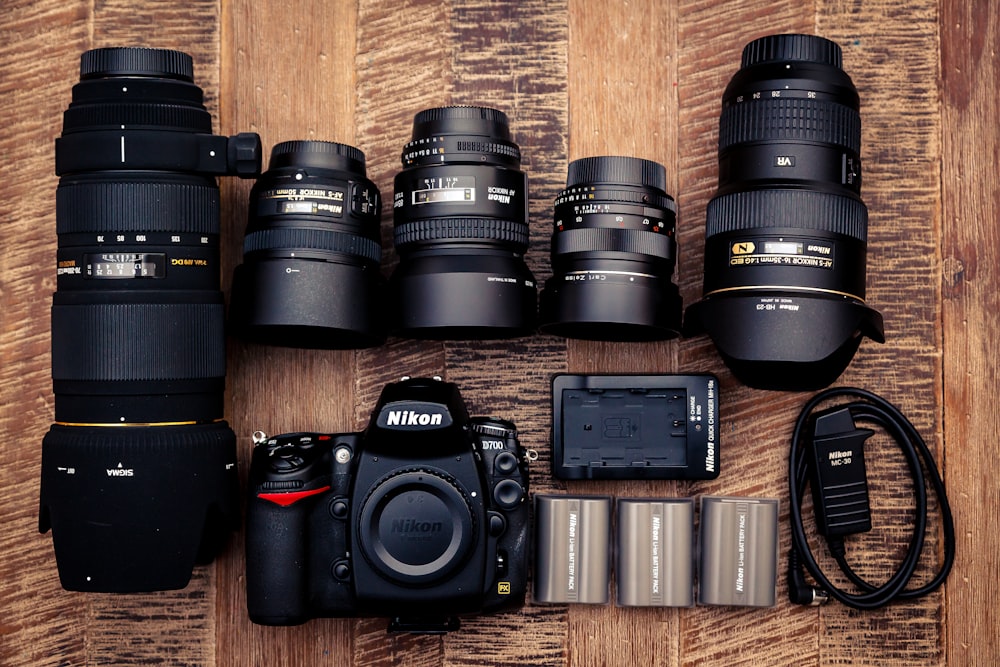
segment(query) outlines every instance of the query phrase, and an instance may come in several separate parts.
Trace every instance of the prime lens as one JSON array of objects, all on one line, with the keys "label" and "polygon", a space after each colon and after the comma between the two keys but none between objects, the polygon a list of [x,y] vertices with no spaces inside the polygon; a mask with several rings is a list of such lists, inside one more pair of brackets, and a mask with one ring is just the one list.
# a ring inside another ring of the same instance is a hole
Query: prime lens
[{"label": "prime lens", "polygon": [[527,177],[520,169],[520,150],[511,137],[507,115],[492,108],[455,106],[423,110],[415,116],[411,141],[403,148],[402,169],[394,181],[394,244],[401,260],[390,278],[392,329],[403,337],[443,339],[503,338],[529,334],[535,327],[536,283],[523,258],[529,244]]},{"label": "prime lens", "polygon": [[677,337],[681,327],[681,300],[677,286],[670,281],[676,262],[677,247],[675,239],[676,206],[666,191],[666,170],[660,163],[632,157],[604,156],[574,160],[568,167],[567,187],[555,199],[552,245],[553,276],[547,280],[540,301],[540,331],[572,338],[621,341],[645,341]]},{"label": "prime lens", "polygon": [[719,127],[719,187],[707,210],[703,300],[688,308],[685,326],[688,333],[708,332],[731,371],[748,386],[777,389],[815,389],[832,383],[848,365],[864,336],[884,342],[882,316],[865,302],[868,211],[861,198],[861,128],[858,91],[842,66],[842,51],[836,43],[811,35],[772,35],[751,42],[744,48],[741,67],[725,90]]},{"label": "prime lens", "polygon": [[61,177],[56,195],[58,245],[56,290],[52,306],[52,369],[56,422],[43,440],[40,521],[43,533],[51,527],[61,581],[65,589],[120,592],[180,588],[187,584],[195,561],[210,560],[239,521],[235,437],[223,419],[225,359],[223,296],[219,288],[219,193],[215,174],[256,175],[261,164],[258,135],[214,136],[201,89],[194,83],[192,57],[178,51],[125,47],[90,50],[81,57],[81,74],[56,145],[56,173]]},{"label": "prime lens", "polygon": [[366,177],[365,154],[353,146],[327,141],[291,141],[278,144],[272,150],[269,167],[251,190],[248,223],[244,240],[244,263],[235,270],[232,290],[230,320],[237,335],[248,340],[276,345],[313,348],[358,348],[379,345],[386,339],[383,319],[380,228],[381,204],[378,187]]}]

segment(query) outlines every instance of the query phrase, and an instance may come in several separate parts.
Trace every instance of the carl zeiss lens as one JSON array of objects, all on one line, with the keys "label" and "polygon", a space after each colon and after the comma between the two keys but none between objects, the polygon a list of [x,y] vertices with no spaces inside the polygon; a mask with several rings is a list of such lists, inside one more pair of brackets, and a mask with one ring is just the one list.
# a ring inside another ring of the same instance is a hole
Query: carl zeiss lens
[{"label": "carl zeiss lens", "polygon": [[278,345],[313,348],[358,348],[378,345],[385,341],[381,296],[384,281],[379,271],[381,256],[380,229],[380,196],[376,185],[365,177],[365,154],[352,146],[326,141],[290,141],[273,147],[268,170],[259,178],[250,195],[249,220],[244,241],[244,263],[236,268],[232,290],[230,320],[236,334],[247,340]]},{"label": "carl zeiss lens", "polygon": [[556,197],[552,246],[553,277],[547,280],[540,301],[541,332],[581,339],[624,341],[642,341],[673,338],[679,334],[681,319],[681,300],[678,289],[670,280],[676,261],[675,223],[676,211],[673,199],[666,193],[666,172],[664,166],[652,161],[630,157],[607,156],[586,158],[570,162],[566,189]]},{"label": "carl zeiss lens", "polygon": [[868,211],[860,197],[861,174],[860,153],[861,131],[858,91],[842,68],[841,48],[830,40],[808,35],[775,35],[752,41],[743,50],[742,64],[725,91],[719,129],[719,188],[707,208],[704,287],[703,300],[687,309],[686,333],[708,332],[731,371],[748,386],[791,390],[820,388],[833,382],[848,365],[864,336],[884,342],[882,316],[865,303],[865,287]]},{"label": "carl zeiss lens", "polygon": [[51,529],[62,586],[72,590],[127,592],[183,588],[196,561],[209,561],[240,522],[234,435],[222,418],[225,364],[223,296],[219,288],[219,193],[215,174],[255,175],[260,169],[260,141],[255,133],[228,138],[213,135],[201,89],[194,84],[192,58],[182,52],[140,48],[103,48],[82,54],[81,76],[56,143],[58,260],[57,287],[52,306],[52,369],[56,422],[43,440],[39,529]]},{"label": "carl zeiss lens", "polygon": [[412,141],[405,145],[402,160],[404,169],[395,177],[394,210],[394,242],[401,259],[390,280],[391,309],[396,319],[391,328],[404,337],[437,339],[470,339],[511,337],[530,334],[535,326],[536,286],[523,257],[528,247],[527,177],[520,169],[520,150],[511,138],[507,116],[499,110],[479,107],[445,107],[421,111],[414,119]]}]

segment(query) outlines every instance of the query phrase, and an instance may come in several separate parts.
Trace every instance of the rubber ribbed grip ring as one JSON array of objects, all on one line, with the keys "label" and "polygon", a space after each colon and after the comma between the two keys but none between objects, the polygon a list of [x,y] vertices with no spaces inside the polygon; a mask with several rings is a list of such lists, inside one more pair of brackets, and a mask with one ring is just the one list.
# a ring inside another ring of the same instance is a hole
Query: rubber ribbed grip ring
[{"label": "rubber ribbed grip ring", "polygon": [[600,156],[575,160],[568,165],[567,188],[581,185],[602,184],[613,184],[655,188],[665,193],[666,187],[666,169],[660,164],[646,159],[622,156]]},{"label": "rubber ribbed grip ring", "polygon": [[430,241],[455,240],[492,240],[519,246],[526,250],[529,242],[529,228],[527,224],[508,220],[485,218],[439,218],[441,219],[420,220],[398,225],[394,228],[394,244],[398,248],[409,244]]},{"label": "rubber ribbed grip ring", "polygon": [[150,101],[146,103],[106,103],[73,105],[64,113],[63,133],[83,130],[114,129],[136,130],[141,128],[150,129],[174,129],[195,132],[212,133],[211,115],[203,108],[188,106],[165,104]]},{"label": "rubber ribbed grip ring", "polygon": [[647,207],[656,208],[675,213],[676,205],[674,201],[669,195],[656,193],[651,191],[608,189],[608,186],[586,187],[582,185],[560,192],[553,205],[558,206],[566,204],[586,204],[621,203],[641,205]]},{"label": "rubber ribbed grip ring", "polygon": [[674,259],[674,244],[671,238],[663,234],[640,230],[609,228],[585,228],[565,230],[554,235],[552,245],[552,255],[560,255],[585,252],[617,252],[647,256],[670,260]]},{"label": "rubber ribbed grip ring", "polygon": [[818,36],[801,34],[780,34],[763,37],[747,44],[743,49],[741,61],[742,68],[758,64],[770,62],[805,61],[842,68],[842,51],[839,44]]},{"label": "rubber ribbed grip ring", "polygon": [[844,147],[856,154],[860,154],[861,138],[861,121],[859,112],[845,105],[826,100],[791,98],[771,99],[734,104],[723,109],[719,125],[719,148],[720,152],[734,145],[747,142],[770,141],[803,141],[830,144]]},{"label": "rubber ribbed grip ring", "polygon": [[52,375],[54,380],[112,381],[174,380],[224,377],[226,360],[223,303],[196,304],[116,304],[52,305]]},{"label": "rubber ribbed grip ring", "polygon": [[169,232],[214,235],[219,234],[220,218],[219,190],[213,181],[207,180],[205,185],[164,182],[84,182],[60,183],[56,195],[57,233]]},{"label": "rubber ribbed grip ring", "polygon": [[116,76],[144,76],[180,79],[193,82],[193,58],[188,54],[174,50],[139,47],[111,47],[90,50],[82,53],[80,72],[82,79]]},{"label": "rubber ribbed grip ring", "polygon": [[291,249],[315,250],[352,255],[378,264],[381,260],[381,247],[380,243],[368,238],[354,234],[327,230],[292,228],[276,228],[256,231],[247,234],[244,240],[244,254],[258,252]]},{"label": "rubber ribbed grip ring", "polygon": [[707,208],[706,239],[724,233],[765,228],[797,228],[839,233],[867,243],[868,213],[862,200],[835,194],[806,190],[771,189],[736,192],[718,196],[710,201]]}]

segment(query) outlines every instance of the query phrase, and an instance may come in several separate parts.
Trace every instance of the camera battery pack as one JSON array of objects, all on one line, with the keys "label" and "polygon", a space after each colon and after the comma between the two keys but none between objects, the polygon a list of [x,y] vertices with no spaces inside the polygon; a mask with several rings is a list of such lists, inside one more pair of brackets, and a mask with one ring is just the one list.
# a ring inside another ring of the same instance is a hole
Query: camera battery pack
[{"label": "camera battery pack", "polygon": [[700,533],[699,604],[741,606],[772,607],[776,602],[779,503],[777,499],[703,496],[701,500]]},{"label": "camera battery pack", "polygon": [[562,375],[554,376],[552,384],[553,408],[553,475],[560,479],[715,479],[719,473],[718,436],[719,432],[718,379],[710,374],[680,375]]}]

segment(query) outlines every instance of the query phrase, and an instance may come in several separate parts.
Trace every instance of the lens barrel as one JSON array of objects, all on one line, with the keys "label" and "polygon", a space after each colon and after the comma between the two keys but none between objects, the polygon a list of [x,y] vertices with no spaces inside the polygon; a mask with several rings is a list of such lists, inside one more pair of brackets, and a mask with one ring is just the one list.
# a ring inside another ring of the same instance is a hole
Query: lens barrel
[{"label": "lens barrel", "polygon": [[44,438],[39,527],[45,533],[51,526],[61,581],[66,589],[122,592],[183,588],[196,561],[210,560],[240,521],[234,435],[223,420],[225,353],[223,296],[219,288],[219,193],[215,174],[255,175],[261,166],[258,135],[214,136],[200,87],[194,85],[192,57],[177,51],[122,47],[91,50],[81,56],[81,74],[56,145],[57,195],[57,287],[52,306],[52,368],[56,423]]},{"label": "lens barrel", "polygon": [[268,170],[257,181],[250,195],[249,219],[244,241],[244,263],[235,269],[229,318],[235,334],[247,340],[277,345],[313,348],[362,348],[381,344],[385,339],[382,297],[385,283],[379,271],[381,256],[381,199],[377,186],[366,178],[365,153],[350,145],[321,141],[288,141],[273,147]]},{"label": "lens barrel", "polygon": [[688,334],[708,332],[731,371],[748,386],[775,389],[816,389],[832,383],[850,363],[863,335],[884,343],[882,316],[865,303],[868,212],[861,198],[861,128],[858,91],[842,67],[841,47],[829,40],[809,35],[773,35],[750,42],[743,51],[742,65],[725,90],[719,127],[719,189],[707,207],[704,299],[688,308],[684,327]]},{"label": "lens barrel", "polygon": [[677,248],[675,239],[676,209],[673,199],[666,192],[666,170],[656,162],[632,157],[606,156],[580,159],[569,163],[566,188],[555,199],[552,245],[553,276],[547,280],[540,301],[540,331],[582,340],[643,341],[677,337],[681,327],[681,300],[678,289],[670,280],[676,264]]},{"label": "lens barrel", "polygon": [[423,110],[414,117],[412,140],[403,148],[402,169],[394,181],[394,245],[401,259],[389,282],[393,331],[405,337],[437,339],[471,339],[511,337],[530,334],[535,325],[536,283],[523,258],[529,244],[527,178],[520,168],[520,149],[512,140],[506,115],[494,108],[455,106]]}]

